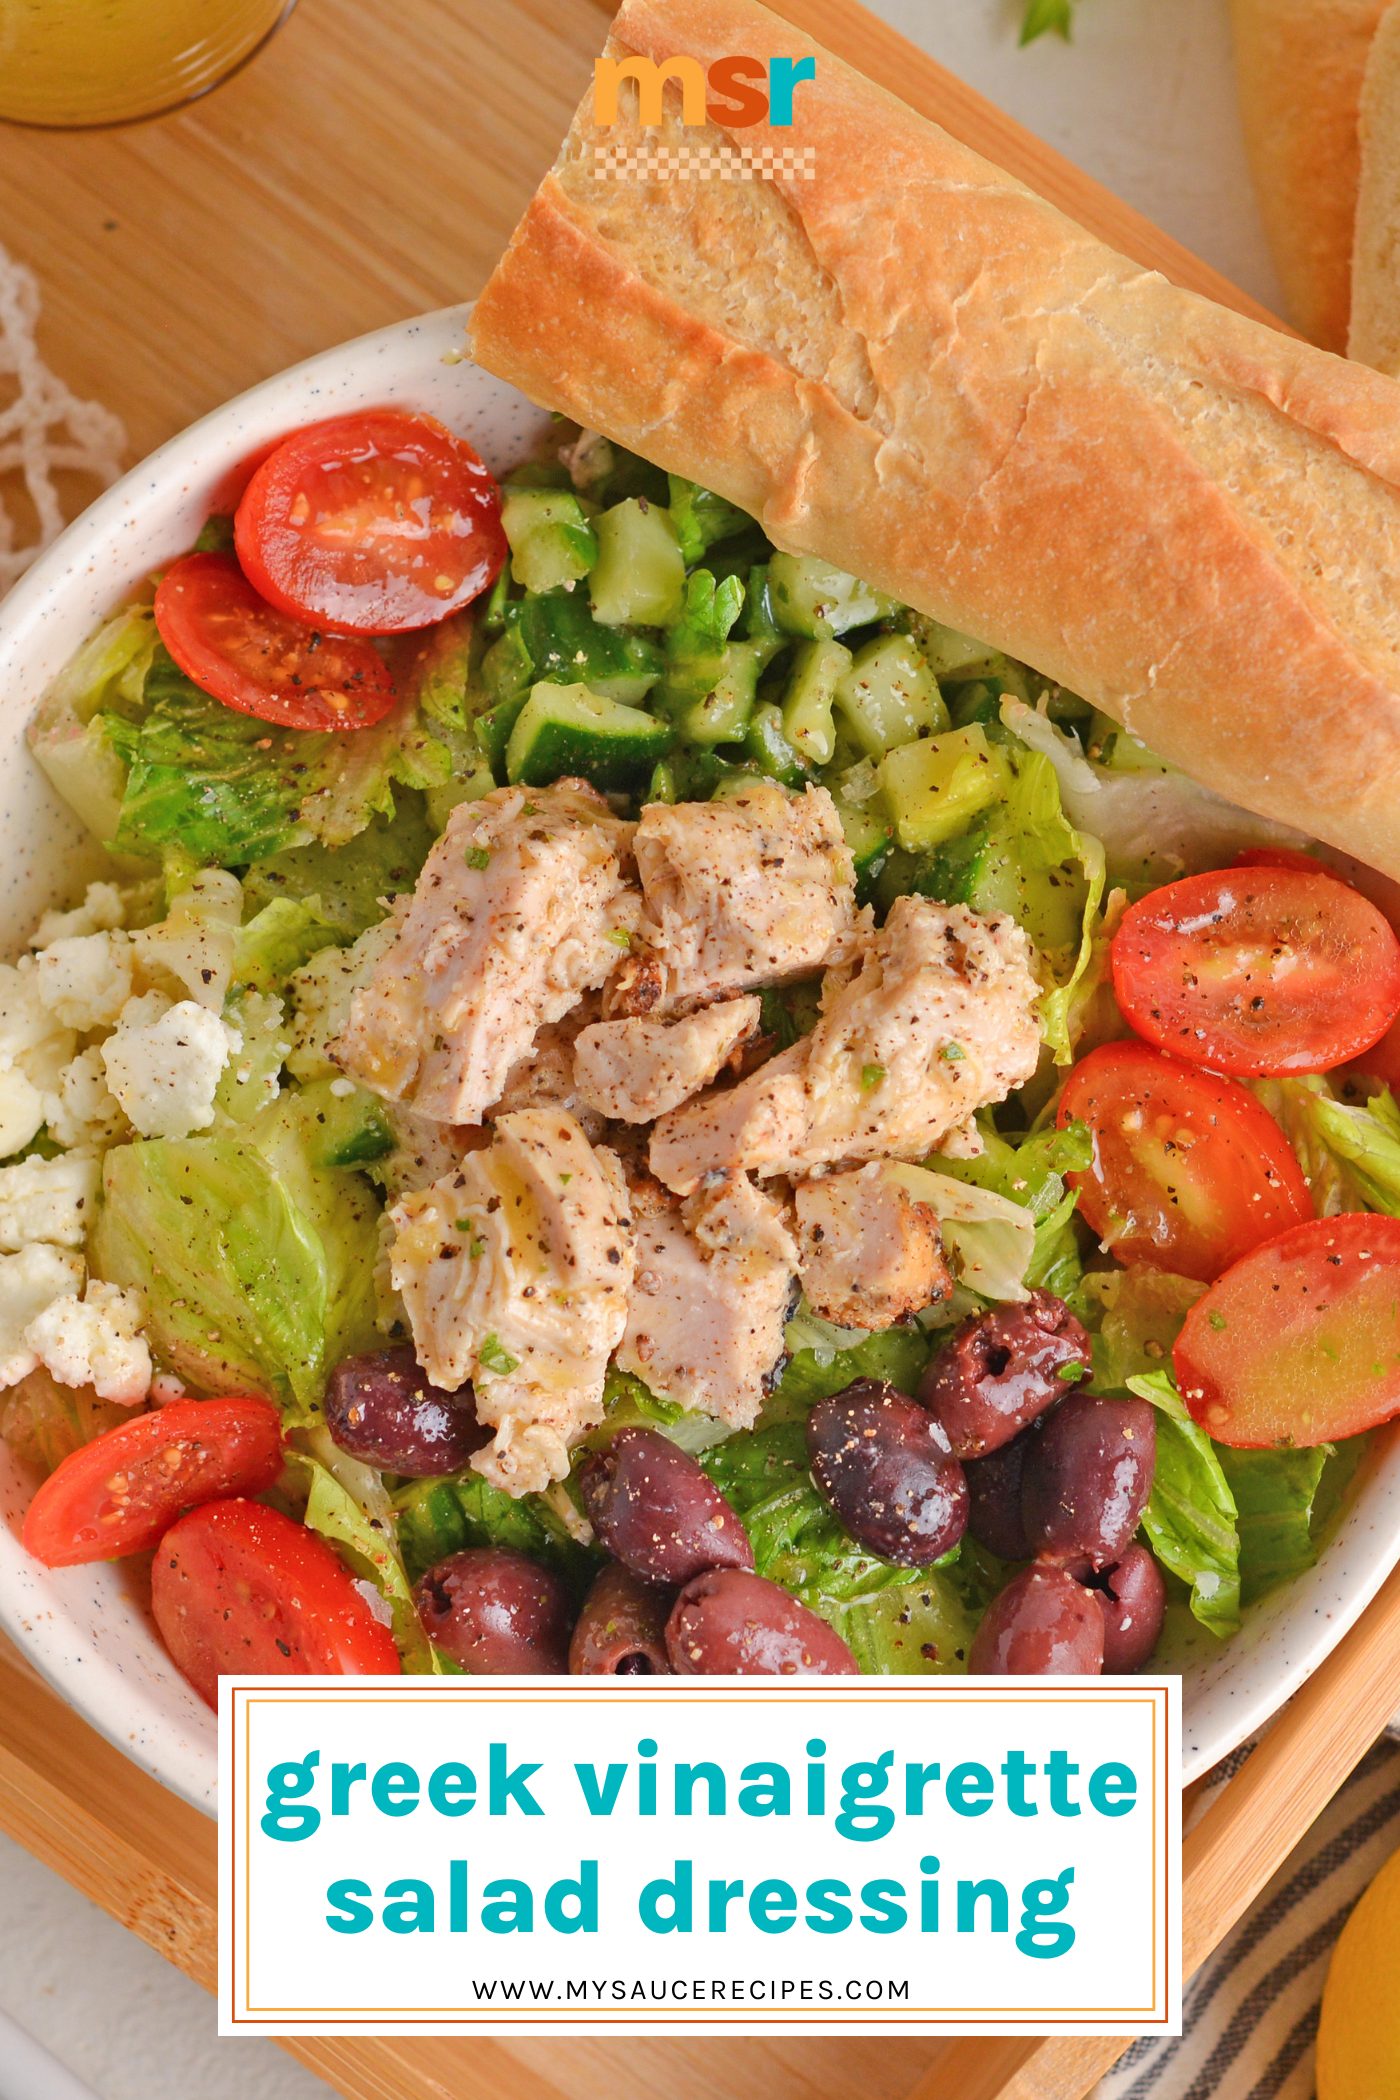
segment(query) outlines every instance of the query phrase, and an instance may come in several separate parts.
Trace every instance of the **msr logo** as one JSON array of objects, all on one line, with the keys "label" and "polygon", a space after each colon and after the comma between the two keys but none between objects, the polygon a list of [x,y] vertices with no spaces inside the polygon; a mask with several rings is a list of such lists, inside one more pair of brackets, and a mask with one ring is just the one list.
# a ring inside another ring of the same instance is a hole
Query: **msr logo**
[{"label": "msr logo", "polygon": [[783,130],[792,126],[795,91],[802,82],[815,79],[816,56],[776,56],[769,61],[742,54],[715,59],[706,70],[695,56],[676,55],[658,62],[638,54],[623,58],[599,57],[595,66],[594,117],[600,128],[618,123],[621,83],[635,83],[640,124],[647,129],[664,123],[664,91],[668,80],[679,84],[682,120],[686,127],[700,127],[712,121],[734,130],[764,123]]}]

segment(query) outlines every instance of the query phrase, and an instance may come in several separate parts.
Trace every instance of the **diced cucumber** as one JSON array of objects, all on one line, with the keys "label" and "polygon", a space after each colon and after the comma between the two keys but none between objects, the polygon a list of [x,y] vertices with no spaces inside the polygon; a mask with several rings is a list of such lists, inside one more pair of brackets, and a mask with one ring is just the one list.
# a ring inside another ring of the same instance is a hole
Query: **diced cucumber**
[{"label": "diced cucumber", "polygon": [[507,486],[502,495],[502,524],[512,552],[511,570],[515,582],[529,592],[544,592],[578,581],[588,573],[598,556],[598,543],[577,495],[570,491]]},{"label": "diced cucumber", "polygon": [[601,513],[594,522],[599,554],[588,581],[594,617],[604,625],[666,626],[678,616],[684,599],[685,566],[673,524],[665,509],[633,497]]},{"label": "diced cucumber", "polygon": [[745,758],[762,774],[794,789],[802,787],[812,776],[786,737],[781,710],[772,702],[765,702],[756,707],[746,729],[744,743]]},{"label": "diced cucumber", "polygon": [[494,703],[523,698],[537,674],[532,655],[521,633],[520,623],[516,622],[505,629],[485,652],[480,667],[482,683]]},{"label": "diced cucumber", "polygon": [[680,798],[678,783],[674,769],[669,762],[663,760],[654,768],[643,798],[644,803],[675,804]]},{"label": "diced cucumber", "polygon": [[395,1139],[383,1103],[375,1095],[358,1086],[346,1091],[347,1081],[323,1079],[304,1085],[295,1097],[298,1117],[306,1134],[307,1152],[313,1164],[322,1167],[360,1167],[381,1159],[394,1149]]},{"label": "diced cucumber", "polygon": [[477,717],[474,726],[476,738],[494,775],[499,778],[503,772],[510,737],[528,698],[528,690],[502,701]]},{"label": "diced cucumber", "polygon": [[835,702],[859,746],[874,759],[928,731],[944,731],[951,725],[936,680],[911,637],[899,633],[878,636],[863,645],[836,686]]},{"label": "diced cucumber", "polygon": [[847,844],[853,855],[858,886],[873,881],[878,875],[893,844],[894,836],[892,825],[884,818],[882,806],[878,799],[859,807],[835,800]]},{"label": "diced cucumber", "polygon": [[508,608],[511,604],[511,587],[510,564],[504,563],[481,605],[479,623],[483,632],[494,636],[500,634],[508,623]]},{"label": "diced cucumber", "polygon": [[777,552],[768,563],[767,598],[772,617],[783,631],[818,640],[829,640],[849,629],[891,616],[900,609],[895,601],[821,559]]},{"label": "diced cucumber", "polygon": [[754,708],[759,678],[773,651],[772,641],[752,640],[725,645],[721,672],[708,692],[682,712],[677,724],[686,740],[706,748],[742,740]]},{"label": "diced cucumber", "polygon": [[908,619],[909,630],[929,668],[940,681],[967,681],[988,676],[1006,661],[1003,653],[927,616],[911,613]]},{"label": "diced cucumber", "polygon": [[505,761],[507,779],[514,784],[543,785],[565,776],[584,777],[602,790],[623,789],[649,775],[673,742],[673,730],[644,712],[592,692],[583,684],[565,685],[544,681],[535,685],[510,734]]},{"label": "diced cucumber", "polygon": [[911,851],[926,851],[965,829],[975,816],[997,798],[1006,785],[1006,760],[989,743],[981,726],[975,724],[899,747],[886,756],[877,770],[901,846]]},{"label": "diced cucumber", "polygon": [[541,679],[586,684],[591,691],[629,705],[644,699],[661,675],[663,659],[659,648],[645,637],[604,626],[594,620],[581,593],[561,590],[526,598],[521,608],[518,626],[520,646],[532,668],[525,687]]},{"label": "diced cucumber", "polygon": [[769,563],[759,563],[751,566],[748,572],[744,621],[744,632],[751,636],[778,636],[782,631],[773,615],[768,583]]},{"label": "diced cucumber", "polygon": [[850,651],[838,641],[813,641],[800,644],[796,649],[782,707],[783,730],[787,740],[804,761],[816,767],[831,760],[837,740],[832,710],[837,690],[854,662]]}]

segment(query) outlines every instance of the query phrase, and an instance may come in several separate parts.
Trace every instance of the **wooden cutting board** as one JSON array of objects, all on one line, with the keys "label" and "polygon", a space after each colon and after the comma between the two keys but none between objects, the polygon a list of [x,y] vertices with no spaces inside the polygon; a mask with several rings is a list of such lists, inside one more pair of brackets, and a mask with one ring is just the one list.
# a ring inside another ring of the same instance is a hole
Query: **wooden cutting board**
[{"label": "wooden cutting board", "polygon": [[[244,73],[189,110],[126,129],[70,134],[0,129],[0,240],[38,273],[45,301],[42,348],[67,381],[124,416],[135,457],[258,379],[348,336],[476,293],[586,89],[610,8],[584,0],[303,0],[288,25]],[[354,2100],[649,2100],[660,2085],[695,2100],[1014,2100],[1075,2100],[1119,2052],[1118,2043],[941,2043],[900,2040],[551,2043],[327,2040],[292,2043],[292,2052]],[[0,1825],[207,1986],[214,1978],[214,1828],[160,1790],[87,1728],[0,1641]],[[1188,1842],[1188,1971],[1221,1937],[1367,1747],[1400,1694],[1400,1576],[1301,1696],[1247,1772]],[[1248,313],[1260,309],[1177,245],[849,0],[777,0],[792,20],[1145,264]]]}]

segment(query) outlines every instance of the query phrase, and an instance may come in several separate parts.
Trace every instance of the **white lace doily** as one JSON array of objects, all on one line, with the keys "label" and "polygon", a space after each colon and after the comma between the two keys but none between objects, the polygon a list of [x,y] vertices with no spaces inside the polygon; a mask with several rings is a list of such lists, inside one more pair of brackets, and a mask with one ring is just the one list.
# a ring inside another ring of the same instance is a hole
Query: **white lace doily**
[{"label": "white lace doily", "polygon": [[35,277],[0,246],[0,593],[4,592],[61,530],[66,521],[55,476],[74,473],[104,488],[119,476],[126,439],[121,421],[99,403],[79,400],[41,361],[34,338],[41,301]]}]

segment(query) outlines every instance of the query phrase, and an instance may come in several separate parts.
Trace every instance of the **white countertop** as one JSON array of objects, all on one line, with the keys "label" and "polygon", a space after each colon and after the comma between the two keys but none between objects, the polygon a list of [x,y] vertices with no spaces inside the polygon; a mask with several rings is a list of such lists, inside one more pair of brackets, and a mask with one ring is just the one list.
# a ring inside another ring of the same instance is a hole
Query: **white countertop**
[{"label": "white countertop", "polygon": [[[1278,294],[1246,180],[1236,118],[1222,0],[1081,0],[1076,40],[1070,48],[1050,37],[1021,52],[1015,40],[1021,0],[866,0],[906,35],[1267,304],[1277,306]],[[17,1848],[0,1837],[0,2007],[104,2100],[313,2100],[327,2089],[265,2041],[216,2041],[211,2003],[198,1988]],[[0,2029],[0,2100],[50,2100],[40,2084],[21,2085]]]}]

